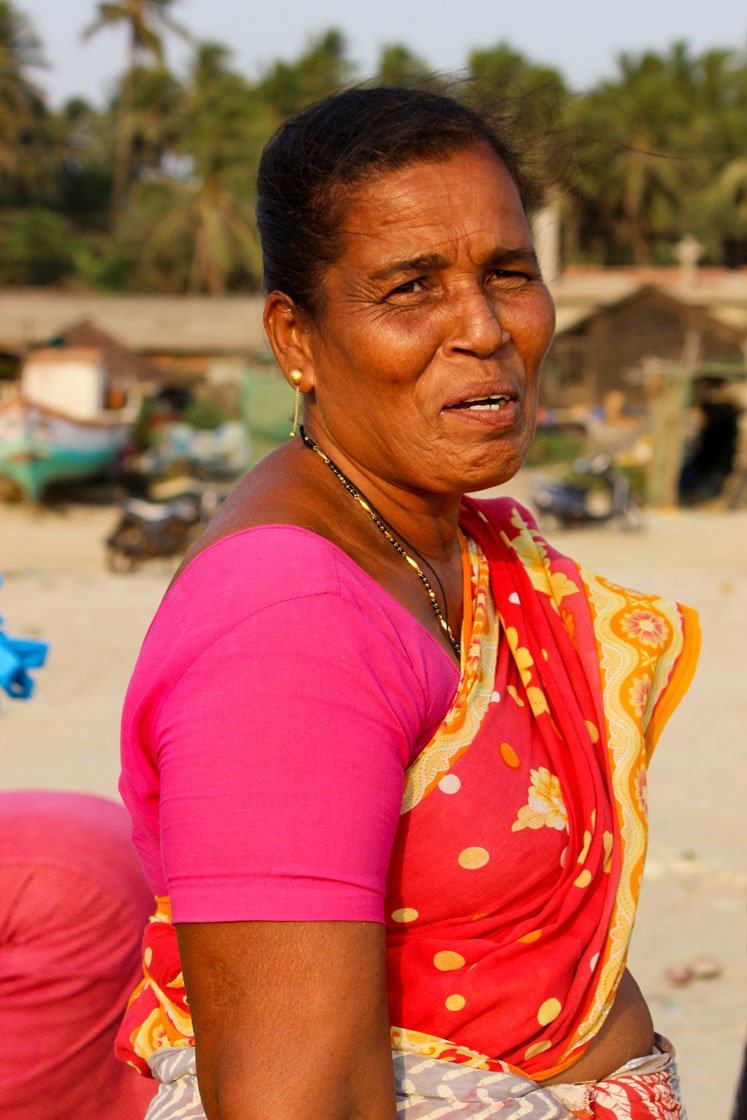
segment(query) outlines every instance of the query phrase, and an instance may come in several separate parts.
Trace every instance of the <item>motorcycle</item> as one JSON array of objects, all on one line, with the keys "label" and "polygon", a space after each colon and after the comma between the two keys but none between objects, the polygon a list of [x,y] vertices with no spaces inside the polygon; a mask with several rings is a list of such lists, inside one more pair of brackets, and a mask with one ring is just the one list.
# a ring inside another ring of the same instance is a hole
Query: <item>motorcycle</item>
[{"label": "motorcycle", "polygon": [[189,493],[165,502],[154,502],[129,496],[122,501],[119,522],[106,540],[106,557],[108,569],[118,572],[132,571],[145,560],[160,557],[169,557],[181,554],[201,535],[217,507],[218,499],[212,491]]},{"label": "motorcycle", "polygon": [[574,465],[572,476],[564,479],[545,479],[535,484],[530,498],[538,514],[538,521],[542,528],[568,528],[616,521],[622,529],[637,530],[643,527],[643,515],[641,505],[625,475],[606,454],[597,454],[593,458],[578,460]]}]

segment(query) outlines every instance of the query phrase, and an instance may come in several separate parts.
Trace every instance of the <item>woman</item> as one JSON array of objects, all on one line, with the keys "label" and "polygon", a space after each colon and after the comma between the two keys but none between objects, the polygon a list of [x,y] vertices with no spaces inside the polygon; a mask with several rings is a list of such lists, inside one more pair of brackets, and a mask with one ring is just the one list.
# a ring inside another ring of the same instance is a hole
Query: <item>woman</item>
[{"label": "woman", "polygon": [[3,1059],[0,1065],[0,1116],[7,1120],[87,1120],[95,1114],[111,1120],[141,1120],[156,1088],[114,1059],[113,1045],[126,1002],[140,973],[140,935],[153,901],[130,841],[129,818],[121,805],[100,797],[70,792],[26,790],[0,792],[0,1037],[3,1041]]},{"label": "woman", "polygon": [[134,837],[160,907],[145,937],[145,974],[120,1035],[120,1054],[162,1082],[152,1116],[332,1120],[452,1117],[681,1116],[669,1044],[655,1040],[650,1014],[625,962],[645,848],[645,768],[656,735],[690,680],[697,642],[696,620],[675,604],[624,591],[581,572],[540,539],[527,513],[511,501],[475,502],[463,496],[510,479],[523,462],[534,430],[540,367],[553,335],[554,311],[534,254],[524,206],[528,194],[511,151],[478,116],[445,97],[410,90],[358,88],[313,106],[283,127],[262,155],[257,207],[265,264],[267,333],[281,369],[303,404],[303,428],[241,482],[167,595],[145,642],[125,706],[122,792],[135,821]]}]

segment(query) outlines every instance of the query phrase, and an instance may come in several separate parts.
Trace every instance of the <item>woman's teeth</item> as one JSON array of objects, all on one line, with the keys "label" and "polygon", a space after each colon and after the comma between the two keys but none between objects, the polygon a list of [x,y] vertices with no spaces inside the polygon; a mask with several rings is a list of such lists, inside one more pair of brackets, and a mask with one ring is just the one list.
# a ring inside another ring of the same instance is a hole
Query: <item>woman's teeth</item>
[{"label": "woman's teeth", "polygon": [[505,396],[501,395],[499,396],[484,398],[471,398],[460,403],[459,407],[463,407],[472,410],[499,410],[509,403],[509,398]]}]

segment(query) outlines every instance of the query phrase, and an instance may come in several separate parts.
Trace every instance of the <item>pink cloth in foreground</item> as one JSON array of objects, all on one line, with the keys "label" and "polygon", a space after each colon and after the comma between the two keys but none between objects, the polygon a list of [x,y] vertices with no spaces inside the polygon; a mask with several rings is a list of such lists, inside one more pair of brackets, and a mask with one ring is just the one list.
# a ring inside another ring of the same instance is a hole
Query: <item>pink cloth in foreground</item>
[{"label": "pink cloth in foreground", "polygon": [[130,841],[130,823],[124,808],[102,798],[74,793],[26,791],[0,794],[0,1037],[3,1041],[0,1068],[0,1117],[12,1120],[141,1120],[155,1087],[113,1057],[113,1042],[128,998],[139,977],[142,930],[153,903]]},{"label": "pink cloth in foreground", "polygon": [[252,920],[383,920],[386,880],[394,836],[399,823],[405,769],[431,738],[453,700],[459,677],[456,663],[410,613],[337,547],[314,533],[290,525],[254,527],[224,538],[197,556],[168,592],[147,635],[128,693],[123,719],[123,775],[119,790],[134,819],[133,837],[154,895],[170,895],[174,922]]}]

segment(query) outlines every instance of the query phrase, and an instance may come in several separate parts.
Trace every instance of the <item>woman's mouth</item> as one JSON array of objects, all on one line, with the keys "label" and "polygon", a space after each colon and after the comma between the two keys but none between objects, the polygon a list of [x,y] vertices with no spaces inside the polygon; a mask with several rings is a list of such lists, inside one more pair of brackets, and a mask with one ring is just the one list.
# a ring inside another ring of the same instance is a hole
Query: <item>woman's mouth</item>
[{"label": "woman's mouth", "polygon": [[441,416],[452,416],[455,420],[475,423],[494,430],[509,430],[520,420],[521,411],[518,399],[512,395],[501,393],[492,394],[466,397],[443,408]]},{"label": "woman's mouth", "polygon": [[498,395],[494,396],[469,398],[459,402],[449,407],[449,411],[454,409],[475,411],[480,410],[499,411],[510,403],[510,398],[504,395]]}]

